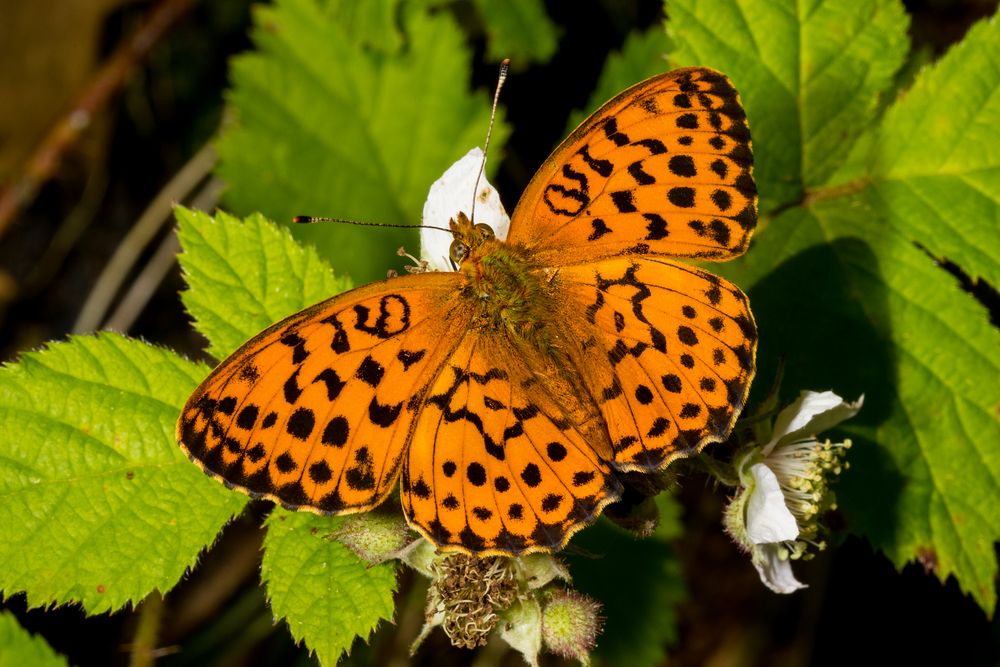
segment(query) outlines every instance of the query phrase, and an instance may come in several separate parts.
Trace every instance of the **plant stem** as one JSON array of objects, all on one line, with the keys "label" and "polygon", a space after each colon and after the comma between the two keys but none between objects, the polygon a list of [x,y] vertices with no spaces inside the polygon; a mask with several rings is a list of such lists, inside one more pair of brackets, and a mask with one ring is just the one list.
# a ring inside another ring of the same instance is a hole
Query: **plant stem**
[{"label": "plant stem", "polygon": [[159,591],[154,590],[143,601],[139,609],[139,617],[135,635],[131,648],[130,667],[152,667],[157,654],[156,648],[163,611],[163,599]]},{"label": "plant stem", "polygon": [[730,466],[721,462],[706,454],[703,453],[693,458],[696,463],[701,466],[713,477],[718,481],[728,486],[735,487],[740,485],[738,477]]}]

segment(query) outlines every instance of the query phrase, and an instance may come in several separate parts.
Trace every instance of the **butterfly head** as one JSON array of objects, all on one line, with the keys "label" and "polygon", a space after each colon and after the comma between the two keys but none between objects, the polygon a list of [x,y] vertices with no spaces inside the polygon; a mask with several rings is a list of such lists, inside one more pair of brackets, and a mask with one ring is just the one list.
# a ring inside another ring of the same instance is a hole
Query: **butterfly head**
[{"label": "butterfly head", "polygon": [[450,259],[456,269],[477,249],[496,238],[494,231],[490,226],[482,223],[474,224],[461,210],[457,216],[449,221],[449,225],[454,237],[449,250]]}]

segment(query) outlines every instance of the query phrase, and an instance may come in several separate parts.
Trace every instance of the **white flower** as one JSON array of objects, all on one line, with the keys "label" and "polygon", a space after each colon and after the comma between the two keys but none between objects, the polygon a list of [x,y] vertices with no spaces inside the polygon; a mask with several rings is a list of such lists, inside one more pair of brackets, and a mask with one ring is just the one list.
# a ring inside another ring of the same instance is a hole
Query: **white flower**
[{"label": "white flower", "polygon": [[737,471],[743,488],[727,509],[726,519],[727,529],[739,544],[750,551],[752,561],[765,585],[779,593],[789,593],[805,586],[793,576],[790,560],[812,557],[808,549],[822,550],[826,545],[819,539],[821,514],[836,507],[835,497],[828,485],[846,466],[842,458],[851,444],[849,440],[839,443],[819,442],[815,435],[855,415],[863,404],[863,396],[853,403],[848,403],[832,392],[803,391],[798,399],[777,416],[769,439],[765,445],[751,444],[745,454],[738,455]]},{"label": "white flower", "polygon": [[511,223],[509,217],[503,207],[496,190],[489,184],[484,175],[479,179],[478,194],[476,188],[477,176],[485,165],[482,150],[478,147],[471,150],[456,162],[431,186],[423,211],[422,223],[439,229],[421,228],[420,235],[421,250],[420,258],[427,261],[429,269],[441,271],[452,271],[449,259],[449,251],[453,238],[449,230],[449,220],[456,218],[459,212],[463,212],[471,219],[473,215],[472,204],[477,195],[474,223],[489,224],[498,239],[505,240]]}]

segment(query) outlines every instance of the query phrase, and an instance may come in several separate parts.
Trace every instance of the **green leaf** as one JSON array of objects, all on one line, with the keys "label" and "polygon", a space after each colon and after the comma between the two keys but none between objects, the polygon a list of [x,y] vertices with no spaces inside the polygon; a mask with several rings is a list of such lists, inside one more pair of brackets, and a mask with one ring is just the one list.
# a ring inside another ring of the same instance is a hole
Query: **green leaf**
[{"label": "green leaf", "polygon": [[[456,160],[482,141],[489,121],[490,105],[488,91],[467,92],[471,55],[449,12],[432,12],[416,3],[404,3],[398,16],[405,39],[399,49],[391,52],[367,47],[373,38],[372,31],[354,32],[364,13],[359,2],[352,13],[325,10],[314,0],[279,0],[275,6],[257,8],[254,38],[258,51],[234,59],[231,74],[234,83],[227,99],[237,121],[225,131],[219,143],[220,173],[228,184],[226,205],[243,214],[258,210],[271,219],[285,221],[298,214],[335,216],[355,220],[408,225],[419,224],[429,186]],[[327,224],[294,227],[295,237],[312,240],[343,274],[350,274],[358,284],[385,276],[386,268],[399,268],[395,249],[404,243],[414,250],[417,235],[410,231]],[[495,147],[500,151],[508,131],[501,119],[494,134]],[[381,8],[368,10],[383,17]],[[377,15],[368,25],[380,23]],[[381,3],[362,3],[367,8]]]},{"label": "green leaf", "polygon": [[584,108],[574,111],[568,122],[567,133],[571,131],[604,103],[626,89],[650,77],[669,69],[666,59],[666,52],[670,50],[670,44],[662,25],[658,24],[643,32],[634,32],[629,34],[619,52],[609,55],[596,86]]},{"label": "green leaf", "polygon": [[192,363],[170,352],[112,333],[52,344],[47,350],[24,354],[19,362],[0,368],[0,563],[0,588],[8,595],[25,590],[29,606],[78,602],[90,613],[115,610],[140,600],[154,589],[169,590],[195,562],[199,553],[247,501],[206,476],[184,456],[175,441],[175,426],[181,405],[207,371],[203,365]]},{"label": "green leaf", "polygon": [[364,2],[360,3],[355,0],[326,0],[325,5],[320,4],[320,10],[325,11],[330,20],[344,27],[345,31],[360,45],[389,54],[396,52],[403,46],[404,38],[397,20],[401,0],[381,0],[377,2]]},{"label": "green leaf", "polygon": [[871,174],[877,195],[891,223],[914,237],[936,257],[956,262],[974,278],[979,277],[1000,286],[1000,143],[996,139],[1000,122],[1000,20],[978,22],[966,37],[934,66],[920,73],[913,87],[887,112],[878,137]]},{"label": "green leaf", "polygon": [[0,611],[0,667],[62,667],[69,665],[64,658],[56,653],[41,637],[33,636],[22,627],[13,615],[5,611]]},{"label": "green leaf", "polygon": [[343,653],[349,651],[356,636],[366,640],[382,619],[391,620],[394,611],[393,596],[396,586],[395,565],[368,566],[341,544],[328,537],[344,519],[337,517],[322,517],[306,513],[295,513],[276,508],[267,519],[262,568],[262,576],[275,618],[285,618],[295,640],[301,641],[316,654],[323,665],[335,665]]},{"label": "green leaf", "polygon": [[664,663],[667,648],[678,640],[677,607],[686,594],[680,563],[669,542],[681,534],[680,505],[667,493],[662,493],[655,499],[660,512],[660,525],[653,537],[639,540],[604,520],[574,536],[573,547],[586,554],[570,558],[574,587],[596,599],[603,605],[602,614],[606,620],[603,633],[599,636],[595,656],[602,665],[656,666]]},{"label": "green leaf", "polygon": [[826,182],[850,150],[853,142],[872,122],[872,111],[908,52],[907,19],[899,0],[779,0],[772,2],[669,0],[667,4],[668,31],[678,45],[673,57],[679,65],[705,65],[724,71],[736,86],[747,109],[754,140],[755,168],[763,214],[803,198],[806,190]]},{"label": "green leaf", "polygon": [[189,289],[180,296],[199,330],[210,341],[209,354],[218,359],[225,358],[248,338],[273,323],[306,307],[350,288],[351,280],[335,277],[328,265],[311,246],[302,246],[294,240],[287,228],[280,228],[256,213],[241,221],[221,211],[214,218],[203,212],[177,207],[178,233],[183,250],[179,258]]},{"label": "green leaf", "polygon": [[487,57],[494,62],[510,57],[513,69],[519,69],[533,62],[547,62],[555,53],[558,43],[559,31],[546,14],[544,3],[540,0],[475,0],[475,4],[480,12],[488,38]]}]

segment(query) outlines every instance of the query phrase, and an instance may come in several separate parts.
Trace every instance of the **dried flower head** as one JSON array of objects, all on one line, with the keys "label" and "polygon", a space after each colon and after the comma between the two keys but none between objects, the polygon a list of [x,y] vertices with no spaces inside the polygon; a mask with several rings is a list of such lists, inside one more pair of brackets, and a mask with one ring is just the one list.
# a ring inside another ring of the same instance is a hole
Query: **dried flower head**
[{"label": "dried flower head", "polygon": [[510,558],[497,556],[484,558],[463,554],[453,554],[435,563],[436,573],[429,599],[437,598],[438,602],[435,612],[440,611],[443,615],[441,625],[453,645],[463,648],[473,648],[485,645],[489,635],[497,625],[501,613],[510,607],[517,598],[518,589]]}]

